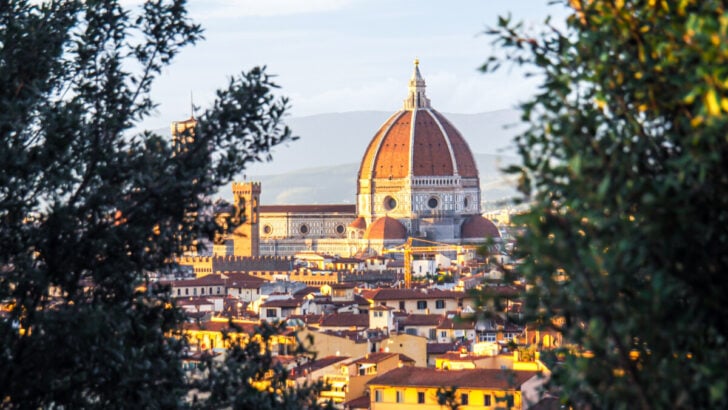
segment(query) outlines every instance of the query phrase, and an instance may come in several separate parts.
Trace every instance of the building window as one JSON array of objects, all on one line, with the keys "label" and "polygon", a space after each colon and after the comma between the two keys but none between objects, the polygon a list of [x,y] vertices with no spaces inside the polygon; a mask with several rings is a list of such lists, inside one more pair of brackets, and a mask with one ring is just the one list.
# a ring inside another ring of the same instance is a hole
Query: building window
[{"label": "building window", "polygon": [[431,340],[435,340],[437,335],[436,334],[436,329],[430,329],[429,332],[429,339]]},{"label": "building window", "polygon": [[425,392],[417,392],[417,400],[418,404],[424,404],[425,402]]},{"label": "building window", "polygon": [[396,208],[397,207],[397,203],[396,199],[390,196],[387,196],[384,200],[384,206],[385,210],[392,210]]},{"label": "building window", "polygon": [[270,318],[274,318],[277,317],[277,310],[275,309],[266,309],[266,317]]},{"label": "building window", "polygon": [[189,295],[189,290],[187,287],[185,290],[185,294],[186,296]]},{"label": "building window", "polygon": [[484,406],[491,406],[492,404],[492,395],[490,394],[485,394],[484,397]]},{"label": "building window", "polygon": [[217,287],[217,294],[220,294],[221,292],[221,288],[219,287]]},{"label": "building window", "polygon": [[337,225],[335,229],[337,234],[343,234],[345,231],[345,227],[342,225]]},{"label": "building window", "polygon": [[460,404],[463,405],[468,405],[469,403],[469,395],[466,393],[462,393],[460,396]]},{"label": "building window", "polygon": [[405,309],[405,302],[403,301],[399,301],[399,309],[400,311],[404,311]]},{"label": "building window", "polygon": [[463,201],[463,207],[467,209],[469,205],[469,197],[466,196]]},{"label": "building window", "polygon": [[423,310],[427,309],[427,301],[421,300],[422,301],[417,301],[417,309],[419,310]]},{"label": "building window", "polygon": [[181,289],[177,289],[177,296],[181,296]]},{"label": "building window", "polygon": [[272,227],[269,225],[264,225],[263,229],[263,233],[267,235],[271,234],[272,232]]},{"label": "building window", "polygon": [[439,309],[443,309],[445,306],[445,301],[443,300],[436,300],[436,308]]},{"label": "building window", "polygon": [[396,390],[396,402],[398,403],[402,403],[404,400],[403,401],[404,397],[403,391],[398,390],[397,392]]},{"label": "building window", "polygon": [[375,402],[382,402],[382,390],[378,389],[377,389],[374,391],[375,395],[374,393],[375,398]]},{"label": "building window", "polygon": [[309,232],[309,228],[306,224],[302,224],[299,228],[299,232],[304,235],[308,233]]},{"label": "building window", "polygon": [[407,328],[406,330],[405,328],[405,333],[409,335],[417,335],[417,330],[414,328]]},{"label": "building window", "polygon": [[439,203],[437,198],[436,197],[432,197],[428,200],[427,204],[429,208],[433,209],[437,208],[438,204]]},{"label": "building window", "polygon": [[441,331],[441,337],[443,338],[447,337],[447,332],[445,331]]}]

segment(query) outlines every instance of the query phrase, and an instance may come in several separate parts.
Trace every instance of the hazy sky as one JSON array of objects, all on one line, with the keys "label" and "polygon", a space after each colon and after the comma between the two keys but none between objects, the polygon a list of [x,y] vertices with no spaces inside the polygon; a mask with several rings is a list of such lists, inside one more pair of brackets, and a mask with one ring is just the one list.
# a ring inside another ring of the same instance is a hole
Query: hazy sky
[{"label": "hazy sky", "polygon": [[206,106],[213,100],[215,89],[223,87],[230,76],[257,65],[267,65],[269,73],[276,74],[281,94],[290,97],[292,116],[303,116],[322,113],[367,110],[396,111],[405,97],[414,59],[419,58],[421,71],[427,83],[427,92],[435,108],[442,112],[471,113],[510,108],[533,92],[535,82],[526,80],[521,72],[504,70],[496,74],[485,75],[476,70],[492,51],[489,38],[482,34],[486,27],[495,26],[499,15],[510,14],[528,24],[541,24],[547,15],[564,17],[563,6],[546,6],[547,0],[470,0],[466,1],[394,0],[191,0],[189,6],[192,18],[204,26],[206,40],[193,47],[185,48],[154,86],[154,98],[161,103],[157,114],[143,124],[149,128],[167,127],[171,121],[189,118],[191,92],[197,106]]}]

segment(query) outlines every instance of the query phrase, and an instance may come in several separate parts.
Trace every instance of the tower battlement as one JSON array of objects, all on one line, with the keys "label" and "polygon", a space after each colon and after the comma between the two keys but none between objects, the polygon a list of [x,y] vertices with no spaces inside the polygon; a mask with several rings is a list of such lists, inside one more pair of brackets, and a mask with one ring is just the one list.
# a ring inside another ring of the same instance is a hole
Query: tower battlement
[{"label": "tower battlement", "polygon": [[232,182],[232,191],[234,195],[242,195],[261,194],[261,182]]}]

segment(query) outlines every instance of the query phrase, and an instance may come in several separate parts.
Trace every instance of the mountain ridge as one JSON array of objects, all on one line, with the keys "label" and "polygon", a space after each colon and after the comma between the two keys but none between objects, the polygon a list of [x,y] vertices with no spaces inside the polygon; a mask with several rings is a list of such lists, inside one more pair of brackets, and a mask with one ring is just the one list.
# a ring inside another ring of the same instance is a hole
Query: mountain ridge
[{"label": "mountain ridge", "polygon": [[[299,135],[301,139],[274,148],[272,152],[272,162],[254,163],[239,175],[239,180],[257,181],[262,183],[261,204],[318,204],[355,203],[358,168],[362,157],[372,137],[392,113],[383,111],[351,111],[340,113],[327,113],[289,119],[287,123],[295,135]],[[500,110],[483,113],[467,114],[442,113],[458,129],[468,143],[475,158],[479,172],[483,201],[502,200],[516,195],[514,184],[499,171],[509,165],[518,163],[512,141],[518,130],[510,125],[519,123],[520,113],[515,110]],[[220,193],[224,198],[231,199],[230,188]]]}]

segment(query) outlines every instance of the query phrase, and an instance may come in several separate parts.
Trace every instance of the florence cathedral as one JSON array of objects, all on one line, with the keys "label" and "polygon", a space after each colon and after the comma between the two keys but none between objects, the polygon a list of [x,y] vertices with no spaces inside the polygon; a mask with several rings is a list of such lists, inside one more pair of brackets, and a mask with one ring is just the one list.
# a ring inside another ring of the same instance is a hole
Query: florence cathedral
[{"label": "florence cathedral", "polygon": [[356,205],[266,205],[258,203],[262,187],[259,183],[233,183],[234,202],[246,205],[245,221],[238,232],[214,247],[216,256],[292,256],[301,252],[311,252],[348,257],[381,254],[384,249],[403,244],[410,237],[451,244],[478,244],[489,238],[499,238],[499,232],[495,225],[481,215],[479,175],[473,155],[463,136],[444,116],[433,108],[425,92],[425,83],[416,60],[403,108],[390,116],[374,134],[363,155],[356,180],[357,190]]}]

